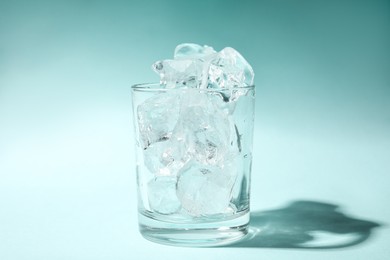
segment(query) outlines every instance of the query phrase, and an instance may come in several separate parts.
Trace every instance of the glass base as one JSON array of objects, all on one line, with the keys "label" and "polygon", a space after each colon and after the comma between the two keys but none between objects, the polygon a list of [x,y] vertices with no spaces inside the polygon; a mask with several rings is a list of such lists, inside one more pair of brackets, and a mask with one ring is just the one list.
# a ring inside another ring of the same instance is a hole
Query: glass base
[{"label": "glass base", "polygon": [[249,210],[238,215],[233,219],[211,222],[185,223],[176,223],[159,221],[155,219],[139,214],[139,225],[142,236],[151,241],[157,243],[176,246],[199,247],[209,247],[227,245],[242,239],[248,232],[249,214]]}]

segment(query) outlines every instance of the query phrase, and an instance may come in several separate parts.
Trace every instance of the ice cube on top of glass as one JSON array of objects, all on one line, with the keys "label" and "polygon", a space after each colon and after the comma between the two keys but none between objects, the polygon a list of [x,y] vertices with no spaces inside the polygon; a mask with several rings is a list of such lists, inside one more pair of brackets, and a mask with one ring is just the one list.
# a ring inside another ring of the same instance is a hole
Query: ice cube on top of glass
[{"label": "ice cube on top of glass", "polygon": [[216,51],[211,47],[206,45],[202,46],[197,44],[191,43],[182,43],[184,44],[180,44],[175,48],[174,55],[174,59],[198,59],[203,60],[207,58],[209,56],[216,53]]},{"label": "ice cube on top of glass", "polygon": [[207,88],[228,88],[250,86],[253,84],[254,77],[254,73],[252,68],[247,61],[243,58],[241,54],[234,49],[229,47],[226,47],[221,51],[214,57],[213,57],[208,66],[208,77]]},{"label": "ice cube on top of glass", "polygon": [[206,45],[202,46],[194,43],[183,43],[176,47],[174,53],[174,59],[170,59],[154,62],[153,67],[154,71],[160,76],[160,83],[167,88],[215,88],[219,89],[250,86],[253,85],[254,73],[252,68],[249,63],[245,60],[241,54],[231,47],[227,47],[217,53],[212,47]]}]

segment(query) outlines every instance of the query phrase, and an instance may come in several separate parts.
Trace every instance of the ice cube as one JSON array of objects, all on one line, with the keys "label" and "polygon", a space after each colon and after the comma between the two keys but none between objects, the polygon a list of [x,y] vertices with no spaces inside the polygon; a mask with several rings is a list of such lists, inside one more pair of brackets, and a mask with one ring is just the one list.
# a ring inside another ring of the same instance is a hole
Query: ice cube
[{"label": "ice cube", "polygon": [[151,144],[157,142],[164,141],[170,138],[179,118],[180,108],[180,97],[174,93],[160,93],[148,99],[137,107],[138,122],[140,134],[140,138],[143,144],[143,149],[147,148]]},{"label": "ice cube", "polygon": [[210,62],[208,69],[208,75],[207,88],[228,88],[249,86],[253,85],[254,73],[252,68],[247,61],[243,58],[241,54],[234,49],[229,47],[226,47],[215,56]]},{"label": "ice cube", "polygon": [[163,214],[172,214],[176,212],[180,209],[181,204],[177,197],[176,192],[176,185],[177,179],[174,177],[157,177],[148,182],[148,195],[149,205],[152,211],[157,212]]},{"label": "ice cube", "polygon": [[231,136],[231,123],[224,112],[216,107],[211,101],[206,93],[194,90],[182,97],[182,101],[181,114],[177,129],[175,131],[186,133],[188,137],[187,139],[189,148],[188,151],[189,155],[204,164],[216,165],[223,161],[224,155],[228,152]]},{"label": "ice cube", "polygon": [[153,64],[153,69],[159,74],[160,78],[160,84],[164,85],[168,88],[178,88],[185,87],[194,88],[198,86],[201,82],[202,68],[203,68],[201,62],[197,60],[183,59],[178,60],[168,60],[158,61]]},{"label": "ice cube", "polygon": [[183,140],[179,140],[176,136],[172,136],[170,139],[160,142],[153,143],[149,147],[144,150],[144,163],[151,173],[157,176],[176,176],[178,171],[183,167],[188,160],[187,150],[186,144]]},{"label": "ice cube", "polygon": [[236,102],[230,102],[236,100],[232,100],[232,90],[225,89],[220,91],[211,92],[209,96],[210,99],[213,103],[219,110],[224,112],[227,116],[229,116],[233,114],[236,106]]},{"label": "ice cube", "polygon": [[[168,60],[158,61],[153,65],[153,69],[160,75],[160,83],[164,85],[168,88],[180,88],[184,87],[191,88],[223,88],[221,89],[249,86],[253,85],[254,73],[252,68],[246,60],[237,51],[232,48],[228,47],[217,53],[212,47],[189,43],[185,43],[177,46],[174,53],[174,60]],[[242,95],[246,95],[246,90],[238,90],[227,95],[227,101],[234,101]]]},{"label": "ice cube", "polygon": [[231,192],[234,181],[229,174],[227,174],[218,167],[208,166],[203,165],[196,162],[193,162],[185,169],[180,173],[177,185],[177,196],[184,210],[189,214],[195,216],[218,214],[224,213],[228,208],[231,198]]},{"label": "ice cube", "polygon": [[191,43],[184,43],[179,45],[175,48],[174,55],[174,59],[199,59],[204,61],[207,57],[217,52],[211,47],[206,45],[202,46],[197,44]]},{"label": "ice cube", "polygon": [[221,164],[227,149],[226,139],[221,138],[218,130],[214,128],[204,128],[206,129],[199,130],[195,132],[192,146],[190,152],[195,159],[205,164],[214,165]]}]

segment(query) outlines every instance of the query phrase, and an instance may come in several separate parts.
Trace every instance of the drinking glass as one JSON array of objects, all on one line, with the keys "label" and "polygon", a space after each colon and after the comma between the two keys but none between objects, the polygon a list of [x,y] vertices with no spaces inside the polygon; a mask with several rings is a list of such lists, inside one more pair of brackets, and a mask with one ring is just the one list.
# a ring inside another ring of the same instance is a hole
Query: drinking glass
[{"label": "drinking glass", "polygon": [[167,88],[158,84],[139,84],[132,86],[132,102],[136,147],[135,147],[138,196],[138,211],[140,232],[147,239],[158,243],[183,246],[215,246],[228,244],[240,239],[248,232],[250,192],[250,181],[252,157],[252,146],[254,119],[255,86],[222,89],[178,88]]}]

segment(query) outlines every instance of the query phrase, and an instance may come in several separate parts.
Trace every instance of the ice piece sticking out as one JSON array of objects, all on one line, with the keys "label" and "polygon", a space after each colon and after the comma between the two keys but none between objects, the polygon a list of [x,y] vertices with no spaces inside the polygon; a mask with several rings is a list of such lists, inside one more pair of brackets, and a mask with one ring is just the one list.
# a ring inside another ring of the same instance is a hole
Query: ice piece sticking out
[{"label": "ice piece sticking out", "polygon": [[179,118],[180,108],[180,97],[174,93],[160,93],[148,99],[137,107],[137,112],[139,129],[144,150],[150,145],[150,144],[167,140],[171,137],[173,131]]},{"label": "ice piece sticking out", "polygon": [[174,55],[174,59],[199,59],[203,61],[207,59],[211,55],[216,53],[216,51],[211,47],[206,45],[202,46],[197,44],[191,43],[185,43],[178,45],[175,49]]},{"label": "ice piece sticking out", "polygon": [[193,88],[200,87],[203,78],[206,78],[205,73],[207,74],[207,70],[205,70],[207,62],[215,52],[214,48],[207,46],[202,46],[190,43],[181,44],[176,47],[174,55],[174,60],[169,60],[158,61],[153,64],[154,71],[160,75],[160,83],[168,88],[180,88],[184,87]]},{"label": "ice piece sticking out", "polygon": [[157,212],[163,214],[172,214],[176,212],[180,209],[181,204],[177,197],[176,192],[176,183],[177,181],[175,177],[157,177],[148,182],[148,195],[149,205],[152,211]]},{"label": "ice piece sticking out", "polygon": [[226,47],[215,56],[211,61],[208,70],[208,75],[207,88],[228,88],[249,86],[253,85],[254,73],[252,68],[247,61],[243,58],[241,54],[234,49],[229,47]]},{"label": "ice piece sticking out", "polygon": [[[153,68],[159,75],[161,84],[168,88],[180,88],[184,87],[191,88],[203,88],[223,89],[249,86],[253,85],[254,75],[253,69],[245,59],[235,49],[228,47],[217,53],[211,46],[203,46],[191,43],[185,43],[177,46],[174,53],[174,60],[168,60],[158,61],[153,64]],[[245,90],[232,93],[227,100],[231,102],[230,96],[236,99],[240,96],[245,94]]]},{"label": "ice piece sticking out", "polygon": [[191,164],[180,173],[177,185],[177,196],[183,209],[189,214],[193,216],[200,216],[205,215],[220,214],[228,211],[228,207],[231,199],[231,192],[234,181],[231,176],[231,175],[217,167],[211,166],[206,166],[195,162]]},{"label": "ice piece sticking out", "polygon": [[153,68],[160,76],[160,84],[164,85],[168,88],[175,88],[186,87],[193,88],[197,87],[201,79],[202,71],[202,66],[200,61],[194,60],[184,59],[179,60],[168,60],[158,61],[153,64]]}]

